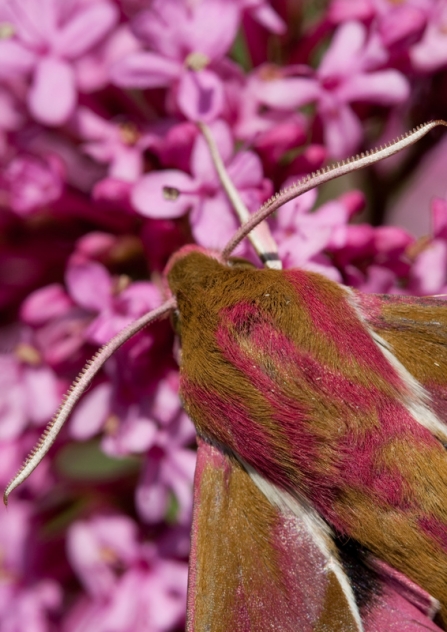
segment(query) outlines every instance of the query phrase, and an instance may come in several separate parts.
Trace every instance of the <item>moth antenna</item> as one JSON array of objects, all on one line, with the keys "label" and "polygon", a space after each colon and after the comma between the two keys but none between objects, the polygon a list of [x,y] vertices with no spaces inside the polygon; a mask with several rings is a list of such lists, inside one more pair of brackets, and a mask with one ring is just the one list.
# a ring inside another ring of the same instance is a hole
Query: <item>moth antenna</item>
[{"label": "moth antenna", "polygon": [[249,218],[238,230],[222,252],[223,259],[228,258],[237,245],[261,222],[287,202],[301,195],[311,189],[322,184],[346,174],[370,165],[393,155],[415,143],[438,125],[447,126],[447,122],[442,120],[434,120],[418,126],[411,131],[384,145],[347,159],[340,163],[331,166],[327,169],[322,169],[304,177],[289,187],[280,191],[262,205],[258,211]]},{"label": "moth antenna", "polygon": [[[203,123],[197,123],[208,146],[212,160],[220,181],[241,223],[245,224],[252,216],[245,205],[237,189],[234,185],[226,169],[213,136],[209,127]],[[266,222],[257,226],[256,230],[249,235],[250,240],[261,260],[267,267],[275,269],[282,269],[282,264],[279,258],[277,245],[272,236],[269,227]]]},{"label": "moth antenna", "polygon": [[74,381],[62,399],[62,403],[53,418],[48,424],[35,447],[31,451],[18,472],[5,489],[3,500],[7,506],[9,494],[24,481],[33,471],[41,461],[54,442],[60,430],[71,413],[74,407],[94,377],[110,356],[130,338],[151,323],[160,318],[176,307],[176,298],[172,297],[159,307],[144,315],[126,327],[107,343],[99,349],[95,355],[88,361],[81,372]]}]

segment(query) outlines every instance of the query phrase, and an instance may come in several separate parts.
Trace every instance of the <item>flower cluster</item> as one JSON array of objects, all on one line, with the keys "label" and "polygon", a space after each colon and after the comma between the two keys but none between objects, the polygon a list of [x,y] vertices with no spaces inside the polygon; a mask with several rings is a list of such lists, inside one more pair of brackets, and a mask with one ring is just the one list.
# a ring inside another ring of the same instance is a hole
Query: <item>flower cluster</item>
[{"label": "flower cluster", "polygon": [[[198,122],[208,123],[230,177],[251,213],[275,191],[322,166],[391,139],[425,120],[442,117],[446,104],[447,60],[447,0],[343,0],[291,3],[273,0],[0,0],[0,307],[0,480],[6,485],[57,408],[64,392],[93,352],[129,323],[163,302],[163,268],[172,253],[187,242],[220,249],[238,227],[238,220],[221,186]],[[142,332],[120,349],[95,379],[45,461],[0,512],[0,622],[4,632],[169,632],[184,627],[194,464],[194,430],[179,401],[175,342],[168,322],[163,321]],[[422,144],[371,169],[285,204],[269,222],[285,267],[300,266],[366,292],[440,294],[447,291],[447,200],[444,189],[447,143],[434,133]],[[254,257],[245,242],[236,253]]]}]

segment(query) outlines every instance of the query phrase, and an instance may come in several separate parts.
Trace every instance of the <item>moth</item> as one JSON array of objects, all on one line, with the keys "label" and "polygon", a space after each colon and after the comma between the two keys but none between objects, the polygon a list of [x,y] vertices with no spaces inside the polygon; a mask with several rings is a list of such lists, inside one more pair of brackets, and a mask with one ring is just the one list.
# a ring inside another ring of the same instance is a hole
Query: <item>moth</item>
[{"label": "moth", "polygon": [[[192,244],[174,254],[166,269],[169,297],[163,305],[127,327],[95,355],[79,376],[40,441],[5,491],[4,500],[40,463],[80,397],[104,362],[131,336],[154,321],[171,313],[181,346],[181,399],[197,430],[198,454],[194,485],[194,503],[187,611],[188,632],[260,632],[265,630],[316,632],[369,632],[437,630],[447,628],[447,310],[443,299],[361,294],[312,272],[295,269],[282,271],[274,243],[263,220],[289,200],[318,185],[390,156],[413,143],[443,121],[433,121],[381,148],[312,174],[268,201],[256,214],[249,215],[227,174],[208,127],[200,125],[220,179],[243,224],[222,252],[208,252]],[[243,238],[249,237],[265,266],[262,270],[230,255]]]}]

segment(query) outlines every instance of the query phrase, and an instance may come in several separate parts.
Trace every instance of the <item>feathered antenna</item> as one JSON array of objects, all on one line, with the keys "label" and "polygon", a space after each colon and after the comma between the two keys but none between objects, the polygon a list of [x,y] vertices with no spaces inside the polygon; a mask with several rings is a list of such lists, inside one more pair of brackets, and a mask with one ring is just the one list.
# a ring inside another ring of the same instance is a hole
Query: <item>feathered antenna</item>
[{"label": "feathered antenna", "polygon": [[3,498],[4,504],[7,505],[9,494],[28,477],[39,464],[54,442],[57,435],[85,390],[106,361],[131,337],[156,320],[165,316],[176,307],[175,297],[171,297],[159,307],[144,315],[137,320],[131,323],[121,331],[110,341],[100,348],[94,356],[89,360],[64,397],[60,406],[53,418],[48,424],[39,441],[27,457],[22,466],[5,490]]},{"label": "feathered antenna", "polygon": [[280,191],[262,205],[260,209],[243,224],[223,250],[222,255],[223,259],[227,259],[239,243],[246,237],[264,220],[284,204],[315,187],[339,177],[375,163],[393,155],[415,143],[435,127],[440,125],[447,126],[447,122],[442,120],[434,120],[421,125],[409,132],[380,147],[368,151],[324,168],[306,176],[287,188]]}]

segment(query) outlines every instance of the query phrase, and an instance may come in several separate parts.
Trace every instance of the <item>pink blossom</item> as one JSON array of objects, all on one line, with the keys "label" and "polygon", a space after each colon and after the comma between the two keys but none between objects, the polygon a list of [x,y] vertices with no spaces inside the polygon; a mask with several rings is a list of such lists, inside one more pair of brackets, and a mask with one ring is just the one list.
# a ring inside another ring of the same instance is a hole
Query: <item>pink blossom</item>
[{"label": "pink blossom", "polygon": [[108,177],[127,182],[134,182],[143,172],[143,154],[145,150],[153,145],[156,140],[155,135],[147,132],[141,132],[133,122],[123,123],[115,123],[104,120],[93,112],[81,106],[76,113],[76,125],[78,132],[83,140],[87,141],[83,146],[83,150],[96,161],[108,164]]},{"label": "pink blossom", "polygon": [[0,548],[2,555],[0,566],[2,580],[0,584],[0,619],[2,623],[2,629],[6,632],[13,632],[25,630],[32,632],[50,632],[51,628],[50,616],[60,609],[62,598],[60,586],[54,581],[49,579],[44,579],[34,582],[30,577],[30,536],[34,526],[31,507],[30,503],[20,502],[12,502],[7,512],[3,511],[0,518]]},{"label": "pink blossom", "polygon": [[337,23],[354,20],[367,22],[375,19],[375,28],[379,34],[384,44],[388,47],[410,42],[412,38],[419,36],[424,28],[428,17],[433,8],[434,3],[430,0],[407,0],[403,3],[394,3],[387,0],[358,0],[354,2],[347,0],[334,0],[331,4],[328,16],[332,22]]},{"label": "pink blossom", "polygon": [[9,440],[19,436],[29,423],[41,425],[50,419],[58,406],[63,392],[53,371],[48,367],[42,364],[40,355],[36,348],[27,343],[18,343],[14,354],[0,356],[0,440]]},{"label": "pink blossom", "polygon": [[136,318],[153,309],[161,303],[161,299],[159,291],[153,284],[145,282],[137,282],[131,283],[124,277],[113,279],[104,266],[96,262],[74,263],[68,267],[66,279],[69,294],[76,304],[90,312],[92,316],[96,314],[85,333],[86,338],[99,344],[103,344]]},{"label": "pink blossom", "polygon": [[236,35],[239,21],[239,12],[236,2],[223,2],[223,0],[206,0],[191,6],[171,0],[156,0],[149,9],[140,13],[135,18],[133,24],[135,35],[148,47],[149,51],[136,52],[126,57],[115,65],[111,72],[112,79],[116,84],[124,87],[139,88],[169,87],[173,89],[176,101],[183,114],[192,120],[208,121],[217,117],[223,108],[223,85],[213,67],[220,61],[231,45]]},{"label": "pink blossom", "polygon": [[253,18],[267,29],[277,34],[284,34],[286,31],[286,25],[282,19],[266,0],[237,0],[243,10],[249,13]]},{"label": "pink blossom", "polygon": [[[413,265],[411,269],[410,280],[410,287],[412,292],[416,294],[423,295],[444,294],[447,290],[447,203],[446,199],[436,197],[432,200],[431,207],[431,217],[432,223],[431,238],[428,240],[423,239],[420,244],[419,252],[416,257]],[[418,251],[418,243],[415,246]]]},{"label": "pink blossom", "polygon": [[[362,196],[353,192],[348,196],[342,197],[338,200],[326,203],[313,212],[311,210],[315,203],[317,196],[317,192],[314,188],[299,198],[284,205],[279,210],[273,224],[273,234],[279,245],[279,253],[285,267],[298,267],[315,271],[325,275],[334,280],[341,281],[341,275],[324,253],[332,248],[343,246],[346,238],[347,224],[352,215],[362,207],[363,201]],[[285,182],[285,188],[293,182]]]},{"label": "pink blossom", "polygon": [[63,191],[64,171],[61,161],[57,156],[51,154],[45,157],[40,157],[21,155],[12,160],[4,171],[3,178],[5,191],[11,209],[20,215],[25,216],[59,199]]},{"label": "pink blossom", "polygon": [[324,125],[325,143],[333,157],[340,157],[353,153],[362,140],[363,134],[360,121],[350,106],[351,102],[361,101],[377,103],[384,105],[393,105],[401,103],[409,96],[409,84],[405,77],[398,71],[391,69],[378,69],[387,62],[387,53],[376,36],[368,38],[366,28],[358,22],[349,22],[339,27],[316,73],[320,84],[320,92],[318,100],[318,111]]},{"label": "pink blossom", "polygon": [[324,127],[324,137],[326,146],[333,157],[341,157],[353,153],[362,140],[363,134],[360,121],[351,107],[351,103],[359,101],[378,103],[382,105],[394,105],[403,102],[409,95],[409,84],[401,73],[392,69],[380,69],[387,62],[388,54],[376,34],[368,37],[367,29],[359,22],[348,22],[338,28],[314,76],[300,77],[288,76],[280,71],[279,76],[272,73],[257,73],[256,78],[250,90],[252,98],[272,108],[287,111],[315,101]]},{"label": "pink blossom", "polygon": [[[137,211],[146,216],[155,218],[168,217],[178,217],[191,210],[190,218],[193,234],[197,242],[209,248],[219,248],[231,235],[239,224],[222,189],[209,155],[209,151],[203,138],[199,135],[195,142],[191,158],[191,168],[192,176],[177,170],[166,170],[145,175],[135,185],[132,194],[132,201]],[[255,153],[247,151],[233,154],[233,143],[229,129],[223,122],[216,122],[211,128],[228,171],[243,200],[250,210],[257,209],[271,191],[269,183],[263,177],[261,162]],[[166,191],[174,190],[174,195],[166,195]]]},{"label": "pink blossom", "polygon": [[413,46],[410,51],[410,56],[413,66],[418,70],[424,72],[431,72],[443,67],[447,64],[447,37],[446,33],[447,19],[447,7],[444,2],[438,0],[430,4],[428,15],[428,22],[424,32],[420,41]]},{"label": "pink blossom", "polygon": [[133,34],[128,23],[118,25],[106,38],[84,55],[78,58],[74,63],[77,80],[78,89],[82,92],[89,93],[106,87],[109,83],[110,68],[123,57],[139,50],[140,46],[139,42]]},{"label": "pink blossom", "polygon": [[8,78],[16,75],[31,74],[32,82],[27,98],[28,107],[36,120],[47,125],[60,125],[67,121],[74,109],[76,102],[76,75],[72,66],[72,62],[83,55],[99,42],[115,24],[117,19],[117,11],[114,5],[104,0],[99,0],[87,4],[77,0],[69,4],[61,0],[43,3],[38,0],[27,0],[26,5],[20,0],[1,1],[0,9],[2,21],[11,25],[10,38],[0,41],[0,75]]},{"label": "pink blossom", "polygon": [[173,493],[178,505],[177,520],[184,524],[190,522],[192,506],[191,499],[191,491],[196,458],[195,453],[184,447],[194,440],[195,433],[190,421],[181,409],[178,394],[178,374],[171,375],[171,379],[162,381],[159,386],[152,407],[152,414],[160,425],[161,429],[154,438],[152,445],[147,454],[145,468],[136,491],[136,503],[142,518],[150,522],[158,522],[166,516]]},{"label": "pink blossom", "polygon": [[70,530],[68,540],[68,554],[79,577],[87,589],[89,596],[78,603],[67,622],[65,632],[108,632],[112,630],[118,632],[143,631],[164,632],[180,621],[183,615],[186,601],[186,565],[175,561],[163,559],[158,556],[155,548],[138,542],[135,524],[125,516],[96,517],[91,521],[78,521]]}]

